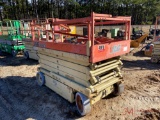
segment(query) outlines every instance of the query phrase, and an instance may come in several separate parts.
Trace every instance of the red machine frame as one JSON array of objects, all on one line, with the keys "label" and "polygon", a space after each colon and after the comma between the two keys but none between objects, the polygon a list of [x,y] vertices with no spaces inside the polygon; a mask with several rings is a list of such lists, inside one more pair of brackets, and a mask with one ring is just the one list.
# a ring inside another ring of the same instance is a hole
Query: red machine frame
[{"label": "red machine frame", "polygon": [[[120,16],[116,17],[112,17],[112,15],[106,14],[97,14],[93,12],[92,14],[91,12],[91,17],[81,18],[69,20],[65,20],[52,18],[47,20],[45,26],[50,25],[50,29],[47,29],[47,27],[43,28],[40,26],[33,23],[31,24],[32,38],[34,45],[40,47],[48,49],[52,49],[54,50],[61,51],[78,54],[83,55],[91,57],[90,58],[89,62],[94,63],[121,55],[129,52],[130,50],[130,35],[131,17],[126,17]],[[112,25],[115,24],[124,24],[125,26],[125,35],[124,39],[126,40],[120,39],[111,39],[104,37],[96,37],[94,36],[95,32],[95,26],[102,25]],[[82,26],[86,25],[88,29],[88,35],[86,36],[75,34],[70,34],[69,31],[70,33],[69,25]],[[76,44],[64,42],[66,40],[63,40],[63,35],[68,35],[73,36],[77,38],[77,41],[81,44]],[[41,30],[42,31],[46,33],[46,39],[40,38],[41,34]],[[60,39],[59,42],[56,42],[55,35],[60,35]],[[49,38],[49,37],[49,33],[51,33],[53,37]],[[36,37],[36,31],[38,31],[38,37]],[[56,26],[60,28],[56,31]],[[64,29],[62,31],[61,27],[62,28]]]},{"label": "red machine frame", "polygon": [[156,31],[158,28],[158,21],[160,21],[160,16],[159,16],[157,17],[156,18],[155,26],[154,35],[154,39],[152,40],[156,41],[160,41],[160,36],[156,36]]}]

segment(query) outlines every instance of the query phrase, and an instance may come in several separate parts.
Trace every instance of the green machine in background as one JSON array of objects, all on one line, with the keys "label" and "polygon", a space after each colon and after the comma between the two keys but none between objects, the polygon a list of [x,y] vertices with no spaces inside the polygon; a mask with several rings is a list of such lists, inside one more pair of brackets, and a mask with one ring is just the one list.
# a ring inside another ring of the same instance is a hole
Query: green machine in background
[{"label": "green machine in background", "polygon": [[22,34],[21,33],[21,27],[23,27],[21,21],[17,20],[9,20],[11,21],[0,22],[0,50],[4,52],[10,53],[11,54],[15,57],[19,52],[23,52],[23,51],[25,48],[24,43],[23,45],[22,39],[26,37]]},{"label": "green machine in background", "polygon": [[110,30],[111,32],[111,36],[112,38],[116,37],[119,30],[119,28],[115,28]]}]

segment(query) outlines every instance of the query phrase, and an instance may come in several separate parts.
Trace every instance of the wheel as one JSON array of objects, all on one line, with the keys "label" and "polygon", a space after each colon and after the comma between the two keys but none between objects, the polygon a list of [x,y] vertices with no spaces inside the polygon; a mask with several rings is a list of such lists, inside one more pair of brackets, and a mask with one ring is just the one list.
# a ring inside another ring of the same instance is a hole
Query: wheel
[{"label": "wheel", "polygon": [[89,101],[88,97],[83,94],[79,92],[77,92],[75,98],[77,108],[78,112],[81,116],[83,116],[90,112],[91,110],[90,99]]},{"label": "wheel", "polygon": [[28,51],[24,51],[24,57],[25,59],[29,59],[29,55]]},{"label": "wheel", "polygon": [[17,57],[16,56],[18,52],[16,50],[12,50],[12,52],[11,52],[13,57]]},{"label": "wheel", "polygon": [[113,94],[116,96],[117,96],[123,93],[124,89],[124,85],[121,83],[118,83],[114,84],[114,90]]},{"label": "wheel", "polygon": [[158,63],[158,58],[156,57],[152,57],[151,60],[152,63]]},{"label": "wheel", "polygon": [[45,83],[45,77],[43,73],[41,72],[37,72],[36,79],[39,86],[43,86]]}]

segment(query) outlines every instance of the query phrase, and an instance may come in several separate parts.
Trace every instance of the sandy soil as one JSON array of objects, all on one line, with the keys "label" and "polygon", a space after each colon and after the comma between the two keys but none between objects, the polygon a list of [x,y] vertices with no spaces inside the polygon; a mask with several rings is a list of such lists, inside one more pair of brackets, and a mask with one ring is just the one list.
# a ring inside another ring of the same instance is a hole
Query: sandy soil
[{"label": "sandy soil", "polygon": [[139,120],[160,120],[160,64],[152,64],[149,57],[144,57],[143,52],[136,52],[140,50],[134,50],[133,52],[127,55],[122,57],[124,65],[122,71],[124,78],[125,90],[123,94],[119,96],[115,97],[111,95],[103,99],[93,106],[91,113],[83,117],[79,117],[76,111],[75,104],[71,104],[67,101],[48,88],[44,86],[45,87],[40,87],[36,84],[36,80],[35,76],[37,71],[38,63],[37,61],[31,60],[26,61],[22,56],[18,56],[17,58],[13,58],[9,55],[0,52],[0,120],[21,120],[26,119],[30,120],[35,119],[40,120],[63,119],[80,119],[84,120],[88,119],[92,120],[97,119],[128,120],[132,119]]}]

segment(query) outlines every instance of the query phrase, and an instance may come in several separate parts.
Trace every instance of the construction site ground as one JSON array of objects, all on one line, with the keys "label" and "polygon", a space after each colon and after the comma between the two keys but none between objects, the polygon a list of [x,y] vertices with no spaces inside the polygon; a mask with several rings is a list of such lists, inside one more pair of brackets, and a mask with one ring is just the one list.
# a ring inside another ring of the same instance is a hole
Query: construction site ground
[{"label": "construction site ground", "polygon": [[150,62],[150,57],[145,57],[143,51],[140,51],[141,48],[134,50],[130,53],[122,57],[123,63],[122,71],[124,79],[125,90],[122,95],[116,97],[112,95],[105,98],[93,105],[91,113],[81,118],[77,113],[75,105],[70,103],[54,92],[45,86],[39,87],[36,82],[36,73],[39,66],[38,61],[32,60],[25,60],[20,54],[17,58],[13,58],[11,55],[4,53],[0,52],[0,120],[22,120],[26,119],[30,120],[34,119],[39,120],[73,119],[92,120],[96,119],[103,120],[101,119],[122,120],[128,120],[132,119],[139,120],[160,120],[160,64],[154,64]]}]

